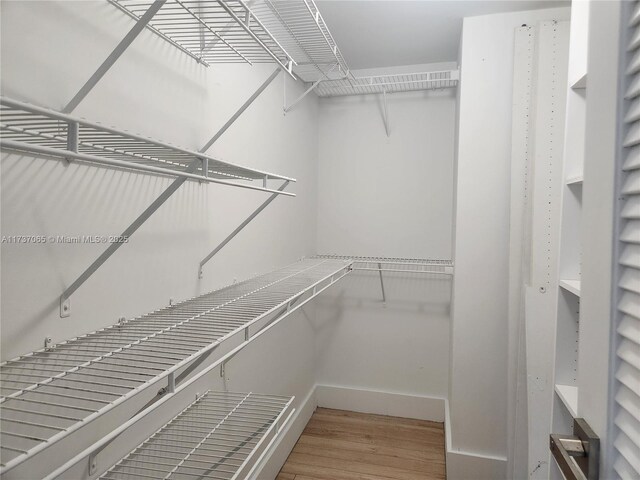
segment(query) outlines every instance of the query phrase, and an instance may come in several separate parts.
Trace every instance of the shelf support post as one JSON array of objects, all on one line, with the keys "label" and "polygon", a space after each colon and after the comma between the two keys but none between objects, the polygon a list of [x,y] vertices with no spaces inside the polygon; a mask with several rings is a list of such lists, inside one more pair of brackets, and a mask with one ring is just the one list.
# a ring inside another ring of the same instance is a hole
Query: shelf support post
[{"label": "shelf support post", "polygon": [[[202,278],[203,274],[203,266],[214,256],[245,227],[279,195],[278,193],[274,193],[253,212],[230,234],[201,261],[199,265],[199,278]],[[289,183],[287,179],[278,189],[278,192],[283,191]]]},{"label": "shelf support post", "polygon": [[202,153],[206,152],[218,139],[237,119],[270,84],[276,77],[279,73],[281,69],[278,67],[273,72],[263,83],[231,117],[215,134],[202,148],[200,151]]},{"label": "shelf support post", "polygon": [[153,17],[160,9],[167,0],[155,0],[154,2],[145,13],[136,23],[100,66],[72,99],[63,109],[63,113],[71,113],[110,69],[124,52],[148,24]]},{"label": "shelf support post", "polygon": [[379,273],[380,280],[381,286],[382,295],[383,303],[387,304],[386,303],[386,298],[384,284],[383,279],[382,268],[381,263],[378,263]]},{"label": "shelf support post", "polygon": [[386,90],[384,90],[383,93],[383,121],[387,137],[391,136],[390,135],[389,123],[388,116],[388,110],[387,99]]},{"label": "shelf support post", "polygon": [[[103,264],[126,242],[113,242],[63,293],[60,298],[60,317],[68,317],[71,313],[69,300],[71,295]],[[173,181],[169,187],[131,224],[121,234],[120,238],[128,238],[156,211],[170,198],[187,179],[187,177],[179,177]],[[196,158],[188,167],[186,171],[191,174],[200,165],[200,160]]]},{"label": "shelf support post", "polygon": [[[71,121],[67,123],[67,150],[71,152],[78,153],[79,137],[79,126],[78,122]],[[67,162],[71,162],[72,158],[66,157]]]}]

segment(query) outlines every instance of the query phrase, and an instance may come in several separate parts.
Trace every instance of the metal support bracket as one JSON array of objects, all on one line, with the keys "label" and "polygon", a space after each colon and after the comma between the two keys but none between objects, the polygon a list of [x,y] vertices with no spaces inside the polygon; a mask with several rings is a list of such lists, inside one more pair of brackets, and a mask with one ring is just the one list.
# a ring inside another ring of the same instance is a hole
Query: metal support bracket
[{"label": "metal support bracket", "polygon": [[[107,261],[125,242],[115,242],[110,244],[108,248],[64,291],[60,298],[60,317],[68,317],[71,313],[70,303],[69,299],[71,295]],[[170,198],[187,179],[186,177],[181,177],[174,180],[170,186],[128,227],[123,232],[119,238],[128,238],[156,211]],[[194,160],[189,166],[186,171],[191,174],[200,164],[200,160]]]},{"label": "metal support bracket", "polygon": [[574,419],[573,431],[574,435],[564,435],[550,434],[550,449],[556,461],[558,466],[567,480],[598,480],[599,476],[599,467],[600,441],[598,437],[583,418]]},{"label": "metal support bracket", "polygon": [[274,71],[263,83],[231,117],[202,148],[200,151],[202,153],[206,152],[218,139],[237,119],[254,101],[270,84],[277,76],[281,70],[278,66]]},{"label": "metal support bracket", "polygon": [[[285,89],[284,102],[285,104],[283,108],[285,114],[292,110],[295,106],[299,104],[303,99],[317,87],[319,83],[325,79],[320,78],[314,82],[307,90],[288,106],[286,106],[286,91]],[[324,76],[328,79],[327,75],[332,72],[335,68],[339,66],[338,64],[334,64]]]},{"label": "metal support bracket", "polygon": [[381,263],[378,263],[379,270],[379,274],[381,286],[382,295],[383,303],[386,304],[386,298],[384,284],[383,280],[382,267]]},{"label": "metal support bracket", "polygon": [[390,135],[390,131],[388,113],[387,96],[386,91],[387,90],[383,91],[383,121],[387,137],[391,136]]},{"label": "metal support bracket", "polygon": [[153,17],[160,9],[167,0],[155,0],[154,2],[145,13],[137,22],[95,72],[67,105],[63,108],[63,113],[71,113],[88,94],[102,78],[130,45],[144,29]]},{"label": "metal support bracket", "polygon": [[[199,278],[202,278],[203,274],[203,266],[210,260],[243,229],[279,195],[278,193],[274,193],[252,213],[228,236],[205,257],[202,260],[199,265]],[[278,192],[283,191],[289,183],[288,179],[278,188]]]}]

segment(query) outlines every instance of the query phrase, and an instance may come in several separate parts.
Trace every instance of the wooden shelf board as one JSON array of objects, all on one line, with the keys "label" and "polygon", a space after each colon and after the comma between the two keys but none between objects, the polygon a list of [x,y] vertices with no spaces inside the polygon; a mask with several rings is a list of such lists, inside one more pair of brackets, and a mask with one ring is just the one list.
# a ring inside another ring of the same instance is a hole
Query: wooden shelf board
[{"label": "wooden shelf board", "polygon": [[566,180],[566,184],[569,185],[582,185],[583,181],[583,175],[577,175],[569,177]]},{"label": "wooden shelf board", "polygon": [[571,280],[563,279],[565,280],[560,280],[559,285],[562,288],[579,297],[580,297],[580,280]]},{"label": "wooden shelf board", "polygon": [[578,387],[574,386],[565,385],[559,384],[555,384],[555,391],[556,393],[571,415],[575,418],[577,417],[578,397]]},{"label": "wooden shelf board", "polygon": [[586,89],[587,87],[587,74],[586,72],[574,82],[571,84],[571,88],[574,89]]}]

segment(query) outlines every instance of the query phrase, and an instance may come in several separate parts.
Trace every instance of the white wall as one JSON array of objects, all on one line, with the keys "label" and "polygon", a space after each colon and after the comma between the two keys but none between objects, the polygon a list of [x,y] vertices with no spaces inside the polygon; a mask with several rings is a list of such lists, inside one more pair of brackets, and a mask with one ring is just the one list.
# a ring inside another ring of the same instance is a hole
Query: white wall
[{"label": "white wall", "polygon": [[456,272],[453,289],[453,317],[451,335],[450,403],[452,451],[469,455],[470,462],[456,462],[454,456],[448,457],[448,473],[451,478],[506,478],[508,364],[517,359],[508,357],[508,310],[509,248],[511,128],[514,32],[520,25],[548,19],[563,19],[568,17],[568,9],[548,9],[468,18],[464,19],[461,52],[461,75],[458,135],[457,177],[455,257]]},{"label": "white wall", "polygon": [[[455,90],[388,94],[390,137],[386,136],[382,116],[382,97],[378,95],[326,98],[319,101],[318,252],[351,255],[447,259],[451,256]],[[317,301],[316,339],[318,384],[358,390],[352,397],[363,399],[361,391],[394,393],[422,397],[446,397],[448,380],[450,277],[385,273],[383,278],[387,302],[383,305],[379,274],[372,272],[355,272]],[[372,394],[369,400],[361,403],[359,407],[385,414],[385,397]],[[414,71],[455,68],[455,63],[407,67]],[[385,73],[376,70],[354,72],[358,75]],[[329,395],[318,396],[319,403]],[[443,420],[441,412],[433,419]]]},{"label": "white wall", "polygon": [[347,255],[446,258],[451,257],[451,226],[452,208],[454,111],[455,107],[454,90],[449,90],[388,94],[390,137],[386,136],[382,116],[382,96],[376,95],[326,98],[321,100],[319,109],[318,230],[318,251],[322,253],[339,253]]},{"label": "white wall", "polygon": [[[298,196],[278,198],[205,267],[204,278],[198,281],[198,262],[269,195],[261,192],[187,182],[112,258],[71,297],[72,315],[62,320],[57,313],[59,295],[106,247],[98,245],[2,245],[2,360],[40,348],[46,335],[59,341],[115,323],[120,316],[133,317],[167,305],[170,298],[179,301],[257,273],[268,271],[316,251],[317,100],[312,95],[285,117],[282,113],[282,73],[209,152],[222,159],[298,178],[290,189]],[[74,113],[119,128],[168,141],[197,151],[273,70],[273,65],[203,67],[149,31],[144,31]],[[2,95],[60,110],[88,78],[134,22],[107,1],[2,2]],[[168,178],[37,158],[24,154],[2,153],[2,235],[49,235],[118,234],[172,182]],[[286,321],[270,340],[261,340],[229,364],[229,388],[293,395],[301,402],[314,386],[314,339],[309,318],[300,312]],[[305,88],[286,77],[288,94],[300,95]]]}]

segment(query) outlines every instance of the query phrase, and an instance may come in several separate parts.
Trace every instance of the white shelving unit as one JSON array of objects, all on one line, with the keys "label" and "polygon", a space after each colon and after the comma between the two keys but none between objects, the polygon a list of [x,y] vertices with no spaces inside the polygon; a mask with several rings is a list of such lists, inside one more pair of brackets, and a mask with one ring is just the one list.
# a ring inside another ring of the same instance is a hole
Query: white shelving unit
[{"label": "white shelving unit", "polygon": [[350,272],[351,260],[306,259],[276,271],[209,293],[134,319],[7,361],[0,365],[2,420],[0,429],[3,475],[58,442],[73,440],[74,433],[151,387],[166,381],[165,393],[171,394],[220,345],[243,336],[240,344],[229,344],[233,349],[217,362],[222,366],[249,343]]},{"label": "white shelving unit", "polygon": [[[571,31],[570,40],[563,164],[563,175],[564,181],[562,186],[560,228],[558,300],[555,333],[554,396],[551,431],[555,434],[573,434],[573,419],[579,416],[579,392],[578,383],[580,339],[580,309],[582,254],[582,198],[586,132],[587,64],[588,2],[577,2],[572,9]],[[553,458],[550,473],[552,479],[563,478]]]}]

